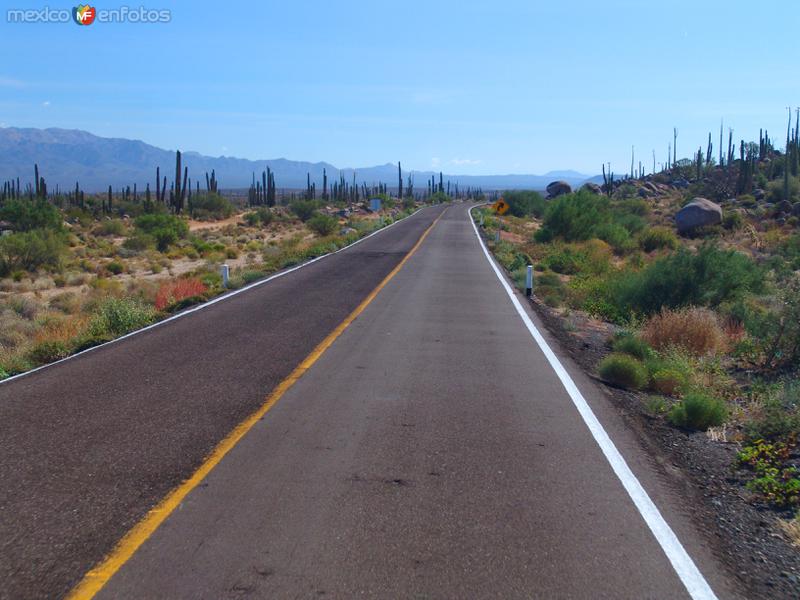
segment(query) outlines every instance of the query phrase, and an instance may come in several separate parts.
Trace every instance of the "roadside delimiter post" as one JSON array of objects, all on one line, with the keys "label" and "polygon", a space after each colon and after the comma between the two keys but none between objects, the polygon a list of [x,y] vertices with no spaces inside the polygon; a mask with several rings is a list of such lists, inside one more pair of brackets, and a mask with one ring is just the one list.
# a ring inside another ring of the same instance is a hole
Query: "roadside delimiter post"
[{"label": "roadside delimiter post", "polygon": [[526,285],[525,294],[529,299],[532,295],[533,275],[533,269],[532,265],[528,265],[526,272]]},{"label": "roadside delimiter post", "polygon": [[222,278],[222,282],[223,288],[228,288],[229,278],[229,267],[227,264],[223,264],[220,269],[220,273]]}]

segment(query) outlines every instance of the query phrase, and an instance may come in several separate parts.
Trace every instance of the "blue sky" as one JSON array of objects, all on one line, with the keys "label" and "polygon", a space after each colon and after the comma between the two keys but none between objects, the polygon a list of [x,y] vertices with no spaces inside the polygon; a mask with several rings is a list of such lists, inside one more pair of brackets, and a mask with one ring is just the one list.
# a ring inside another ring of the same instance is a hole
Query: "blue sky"
[{"label": "blue sky", "polygon": [[[169,24],[7,24],[6,8],[72,8],[70,3],[5,1],[0,19],[0,123],[4,126],[80,128],[105,136],[137,138],[161,147],[240,157],[328,161],[340,167],[372,165],[401,160],[407,169],[438,169],[457,174],[537,173],[570,168],[595,174],[609,160],[617,173],[629,170],[631,146],[650,170],[653,148],[662,163],[675,126],[679,127],[678,154],[688,156],[713,132],[716,148],[721,118],[737,138],[757,139],[759,127],[766,127],[778,141],[785,135],[786,106],[800,104],[800,40],[796,30],[797,0],[673,2],[622,1],[384,2],[186,2],[142,1],[144,7],[172,10]],[[99,9],[120,7],[124,2],[93,5]]]}]

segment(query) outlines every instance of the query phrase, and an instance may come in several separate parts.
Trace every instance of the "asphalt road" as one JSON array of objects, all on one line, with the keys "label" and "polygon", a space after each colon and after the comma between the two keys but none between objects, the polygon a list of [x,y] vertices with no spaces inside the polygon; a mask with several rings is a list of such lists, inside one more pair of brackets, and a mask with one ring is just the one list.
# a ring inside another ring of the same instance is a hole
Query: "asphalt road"
[{"label": "asphalt road", "polygon": [[397,265],[443,208],[429,208],[342,252],[185,317],[16,380],[0,384],[0,599],[57,598],[66,594],[149,509],[192,472],[223,437],[264,402],[264,398]]},{"label": "asphalt road", "polygon": [[[358,318],[167,519],[99,593],[104,598],[685,598],[687,590],[601,451],[542,351],[533,341],[482,252],[462,204],[450,208],[419,249]],[[127,422],[143,416],[133,399],[171,404],[186,395],[185,383],[209,413],[207,423],[228,414],[230,398],[260,397],[271,380],[257,376],[281,354],[262,341],[264,291],[238,300],[251,325],[234,336],[218,336],[220,324],[212,312],[159,334],[164,345],[156,361],[148,353],[138,354],[140,362],[164,366],[146,370],[150,383],[137,385],[129,373],[107,388],[109,403],[131,397],[103,429],[105,436],[127,435]],[[596,386],[561,357],[608,434],[718,596],[735,597],[727,575],[692,522],[690,512]],[[104,462],[87,442],[87,468],[72,464],[73,478],[60,485],[103,479],[84,510],[93,510],[109,494],[115,504],[143,492],[124,481],[135,467],[128,454]],[[149,437],[132,445],[145,447],[193,421],[184,409],[150,424]],[[192,368],[209,345],[241,367],[224,382],[214,360]],[[375,239],[379,247],[407,230],[411,238],[434,216],[432,210],[405,228]],[[13,418],[24,420],[29,402],[42,402],[36,378]],[[75,393],[61,372],[45,374],[66,400]],[[204,329],[204,336],[187,347],[177,335]],[[311,312],[287,311],[299,325]],[[362,278],[341,273],[348,290]],[[169,460],[151,454],[148,467]],[[18,399],[2,389],[5,403]],[[183,376],[175,378],[175,354]],[[191,447],[194,434],[181,439]],[[70,556],[68,547],[54,561]],[[164,487],[156,476],[150,485]],[[319,265],[320,273],[336,264]]]}]

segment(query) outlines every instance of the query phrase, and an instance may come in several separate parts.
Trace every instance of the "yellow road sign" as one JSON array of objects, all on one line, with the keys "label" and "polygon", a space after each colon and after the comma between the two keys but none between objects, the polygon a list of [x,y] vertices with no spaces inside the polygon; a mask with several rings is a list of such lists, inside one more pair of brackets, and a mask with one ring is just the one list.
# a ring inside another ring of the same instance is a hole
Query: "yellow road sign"
[{"label": "yellow road sign", "polygon": [[492,208],[500,215],[504,215],[508,211],[510,207],[508,203],[501,199],[492,204]]}]

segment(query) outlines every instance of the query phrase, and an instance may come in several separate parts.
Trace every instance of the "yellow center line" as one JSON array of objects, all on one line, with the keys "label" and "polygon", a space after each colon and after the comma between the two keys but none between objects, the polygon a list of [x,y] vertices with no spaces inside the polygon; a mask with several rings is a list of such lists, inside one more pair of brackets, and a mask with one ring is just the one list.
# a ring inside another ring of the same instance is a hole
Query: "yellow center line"
[{"label": "yellow center line", "polygon": [[110,554],[99,564],[86,573],[82,579],[67,595],[67,600],[86,600],[94,597],[182,502],[191,491],[200,484],[219,462],[311,367],[346,329],[366,308],[403,267],[418,249],[448,209],[444,210],[423,233],[416,243],[400,262],[340,324],[272,391],[261,406],[252,414],[238,425],[220,442],[191,476],[175,488],[144,516],[117,544]]}]

